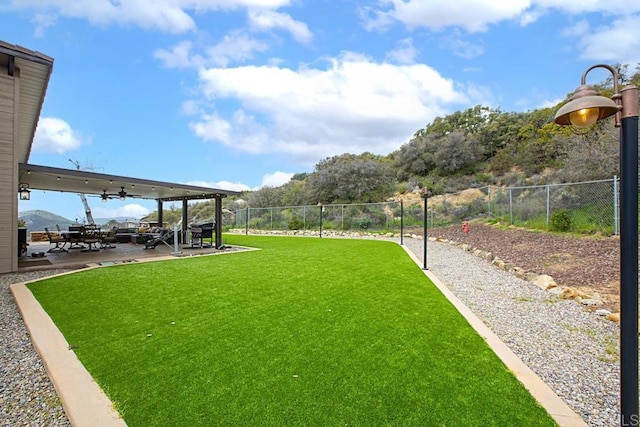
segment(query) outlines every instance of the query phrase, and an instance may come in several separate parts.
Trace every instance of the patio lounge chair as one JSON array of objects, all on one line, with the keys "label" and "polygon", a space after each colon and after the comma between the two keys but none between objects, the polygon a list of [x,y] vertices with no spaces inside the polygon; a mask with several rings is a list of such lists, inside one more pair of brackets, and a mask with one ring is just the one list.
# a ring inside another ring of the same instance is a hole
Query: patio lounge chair
[{"label": "patio lounge chair", "polygon": [[45,227],[45,231],[50,244],[55,244],[55,246],[46,251],[51,253],[56,252],[69,252],[64,248],[65,244],[69,242],[65,237],[61,236],[55,236],[49,231],[47,227]]},{"label": "patio lounge chair", "polygon": [[168,229],[162,229],[162,233],[146,242],[144,249],[155,249],[161,242],[169,246],[169,242],[173,240],[173,232]]}]

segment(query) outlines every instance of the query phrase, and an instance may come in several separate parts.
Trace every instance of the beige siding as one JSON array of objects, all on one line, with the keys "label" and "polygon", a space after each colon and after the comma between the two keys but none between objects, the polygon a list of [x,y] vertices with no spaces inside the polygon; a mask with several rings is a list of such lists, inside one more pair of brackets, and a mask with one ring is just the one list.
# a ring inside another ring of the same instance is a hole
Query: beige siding
[{"label": "beige siding", "polygon": [[0,246],[0,273],[8,272],[17,270],[17,231],[15,227],[17,220],[17,197],[16,188],[17,164],[15,160],[15,152],[14,143],[17,137],[17,107],[16,102],[19,85],[18,76],[9,76],[5,68],[0,67],[0,193],[0,242],[6,242]]}]

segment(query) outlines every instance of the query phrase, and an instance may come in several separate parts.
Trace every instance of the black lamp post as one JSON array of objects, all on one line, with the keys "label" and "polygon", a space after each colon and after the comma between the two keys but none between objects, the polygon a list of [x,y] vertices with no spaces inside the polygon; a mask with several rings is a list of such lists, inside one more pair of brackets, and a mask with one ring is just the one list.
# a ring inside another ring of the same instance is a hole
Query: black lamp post
[{"label": "black lamp post", "polygon": [[428,191],[425,185],[424,192],[424,201],[423,224],[423,270],[428,270],[427,257],[428,233],[428,223],[427,225],[428,217],[427,213],[428,209]]},{"label": "black lamp post", "polygon": [[[620,394],[621,402],[620,422],[622,426],[638,426],[639,420],[638,409],[639,405],[638,382],[638,136],[639,92],[637,86],[629,85],[618,91],[618,72],[611,66],[600,64],[587,68],[582,77],[581,84],[568,102],[556,113],[555,122],[561,125],[589,126],[598,120],[615,115],[615,127],[621,127],[620,138],[620,290]],[[599,95],[593,88],[585,83],[588,72],[596,68],[604,68],[612,72],[614,84],[614,93],[611,99]]]}]

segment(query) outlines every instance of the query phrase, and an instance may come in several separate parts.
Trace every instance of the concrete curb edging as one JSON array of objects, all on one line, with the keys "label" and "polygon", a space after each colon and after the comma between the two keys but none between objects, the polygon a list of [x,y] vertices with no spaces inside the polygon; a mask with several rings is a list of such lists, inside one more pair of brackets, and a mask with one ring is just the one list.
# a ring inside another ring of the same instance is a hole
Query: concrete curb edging
[{"label": "concrete curb edging", "polygon": [[[34,346],[45,366],[72,426],[119,427],[126,427],[126,423],[113,407],[112,403],[69,347],[67,341],[27,287],[27,282],[12,284],[10,290],[16,302]],[[586,423],[546,384],[526,365],[465,305],[457,298],[441,280],[427,269],[424,273],[453,305],[539,403],[560,426],[573,427],[587,427]],[[405,246],[401,246],[419,267],[422,262]],[[101,267],[92,264],[90,268]],[[75,272],[61,273],[70,274]]]},{"label": "concrete curb edging", "polygon": [[[560,426],[569,427],[589,427],[582,418],[577,414],[545,383],[525,364],[518,357],[509,347],[478,318],[467,306],[463,304],[443,282],[429,270],[423,270],[425,274],[436,286],[440,291],[454,306],[476,332],[482,337],[492,350],[538,402]],[[401,246],[421,269],[422,264],[415,254],[405,246]]]},{"label": "concrete curb edging", "polygon": [[69,345],[64,337],[24,283],[17,283],[9,286],[22,316],[34,346],[45,366],[47,372],[61,401],[66,414],[72,426],[117,427],[127,426],[124,421],[113,407],[111,402],[78,359],[73,351],[69,349]]},{"label": "concrete curb edging", "polygon": [[[71,425],[75,427],[126,427],[126,423],[115,409],[113,404],[83,365],[69,346],[67,341],[26,285],[32,281],[13,284],[9,287],[31,339],[33,345],[43,363]],[[49,276],[47,278],[71,274],[97,268],[106,268],[119,264],[103,265],[88,262],[82,269],[76,269]],[[138,263],[184,259],[189,257],[168,256],[134,259],[129,262]],[[195,256],[211,256],[229,254],[236,252],[222,252],[210,254],[204,254]],[[246,251],[259,249],[242,247]]]}]

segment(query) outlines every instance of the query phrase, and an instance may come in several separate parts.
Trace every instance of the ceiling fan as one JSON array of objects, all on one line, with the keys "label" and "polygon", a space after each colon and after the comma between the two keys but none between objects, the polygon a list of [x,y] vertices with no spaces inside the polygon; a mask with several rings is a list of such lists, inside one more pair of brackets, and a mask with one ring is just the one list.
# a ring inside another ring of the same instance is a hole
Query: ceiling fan
[{"label": "ceiling fan", "polygon": [[120,186],[121,190],[119,192],[115,193],[107,193],[107,189],[103,190],[103,192],[100,196],[102,201],[105,202],[110,199],[115,199],[117,198],[121,200],[125,200],[127,196],[132,197],[141,197],[138,195],[134,195],[130,194],[125,191],[124,186]]}]

